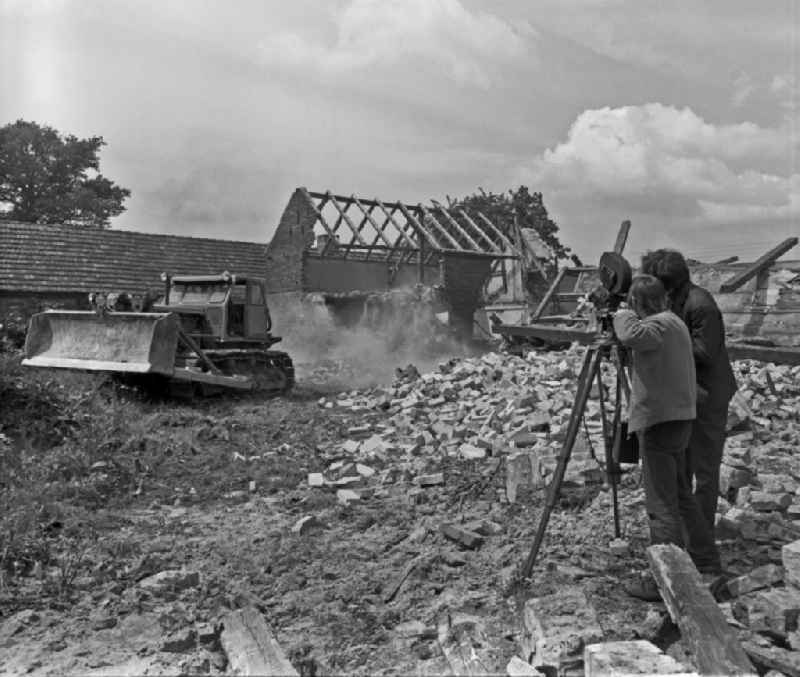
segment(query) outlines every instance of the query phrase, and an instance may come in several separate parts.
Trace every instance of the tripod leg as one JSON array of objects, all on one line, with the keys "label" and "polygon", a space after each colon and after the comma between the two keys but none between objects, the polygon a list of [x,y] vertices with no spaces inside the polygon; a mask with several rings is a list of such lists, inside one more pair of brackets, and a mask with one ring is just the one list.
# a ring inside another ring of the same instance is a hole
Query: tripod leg
[{"label": "tripod leg", "polygon": [[579,378],[575,402],[573,406],[566,433],[565,439],[559,455],[554,475],[548,488],[547,498],[531,549],[522,571],[522,578],[530,578],[546,530],[550,515],[556,504],[567,466],[577,435],[580,429],[580,425],[595,376],[599,371],[601,356],[600,350],[595,347],[589,347],[586,353]]},{"label": "tripod leg", "polygon": [[605,397],[603,387],[601,369],[597,370],[597,382],[599,390],[599,400],[603,430],[606,471],[606,476],[612,492],[613,515],[614,521],[615,537],[619,538],[621,534],[618,503],[618,487],[619,469],[617,461],[619,454],[620,408],[620,401],[619,376],[617,380],[617,399],[614,412],[613,425],[610,432],[605,407]]}]

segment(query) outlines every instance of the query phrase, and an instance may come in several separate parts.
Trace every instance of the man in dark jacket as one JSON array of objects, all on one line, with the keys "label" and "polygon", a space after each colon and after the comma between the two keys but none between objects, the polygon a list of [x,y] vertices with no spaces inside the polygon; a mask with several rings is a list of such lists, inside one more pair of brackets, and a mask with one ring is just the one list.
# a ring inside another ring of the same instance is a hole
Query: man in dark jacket
[{"label": "man in dark jacket", "polygon": [[713,534],[719,491],[719,477],[725,439],[729,403],[737,387],[725,344],[725,331],[722,315],[712,295],[706,290],[692,283],[687,263],[679,251],[660,249],[645,254],[642,259],[642,272],[656,277],[662,281],[670,297],[671,310],[684,320],[691,335],[698,389],[697,402],[697,417],[693,426],[687,454],[689,474],[695,481],[695,496]]}]

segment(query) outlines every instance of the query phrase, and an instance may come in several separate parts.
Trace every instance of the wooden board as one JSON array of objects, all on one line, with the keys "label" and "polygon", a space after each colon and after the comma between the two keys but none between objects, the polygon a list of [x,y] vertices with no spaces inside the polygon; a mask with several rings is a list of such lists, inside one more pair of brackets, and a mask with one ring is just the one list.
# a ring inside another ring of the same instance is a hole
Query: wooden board
[{"label": "wooden board", "polygon": [[255,675],[264,676],[269,675],[299,677],[299,675],[280,647],[262,615],[256,608],[251,606],[227,614],[223,621],[224,628],[221,636],[221,642],[228,659],[228,674],[247,676]]},{"label": "wooden board", "polygon": [[762,646],[753,641],[744,641],[743,646],[748,655],[753,661],[767,669],[776,670],[789,677],[800,677],[800,653],[775,646]]},{"label": "wooden board", "polygon": [[692,652],[699,673],[709,675],[756,675],[755,670],[739,642],[736,633],[728,624],[687,553],[675,545],[651,545],[647,550],[647,556],[655,579],[671,617],[679,628],[683,639]]}]

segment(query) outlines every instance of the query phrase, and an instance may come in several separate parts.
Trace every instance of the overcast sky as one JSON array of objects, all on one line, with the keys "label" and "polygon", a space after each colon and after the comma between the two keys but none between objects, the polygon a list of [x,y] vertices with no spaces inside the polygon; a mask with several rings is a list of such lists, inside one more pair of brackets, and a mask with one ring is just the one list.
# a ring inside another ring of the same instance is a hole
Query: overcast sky
[{"label": "overcast sky", "polygon": [[561,228],[562,240],[588,260],[610,245],[623,218],[634,222],[628,253],[666,244],[706,260],[736,254],[752,259],[783,237],[800,233],[800,174],[796,164],[797,81],[799,0],[163,0],[0,0],[0,125],[22,117],[80,136],[102,135],[108,144],[100,156],[103,173],[132,191],[126,213],[112,221],[115,228],[267,241],[294,187],[415,202],[473,193],[479,186],[497,191],[524,184],[544,194],[545,204]]}]

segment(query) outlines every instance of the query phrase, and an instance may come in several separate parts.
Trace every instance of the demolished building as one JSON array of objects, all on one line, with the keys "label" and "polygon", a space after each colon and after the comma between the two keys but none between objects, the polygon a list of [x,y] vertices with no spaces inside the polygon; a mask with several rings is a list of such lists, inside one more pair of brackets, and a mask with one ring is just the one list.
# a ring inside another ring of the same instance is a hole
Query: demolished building
[{"label": "demolished building", "polygon": [[500,224],[494,224],[481,213],[449,208],[435,202],[428,206],[311,191],[301,187],[294,190],[267,250],[267,285],[271,293],[271,306],[278,317],[292,314],[299,301],[312,295],[323,302],[344,324],[350,324],[371,313],[380,296],[399,292],[407,297],[410,290],[419,289],[415,296],[438,300],[440,310],[447,311],[449,324],[460,336],[472,336],[474,314],[480,305],[485,284],[496,273],[498,261],[519,259],[518,249]]}]

